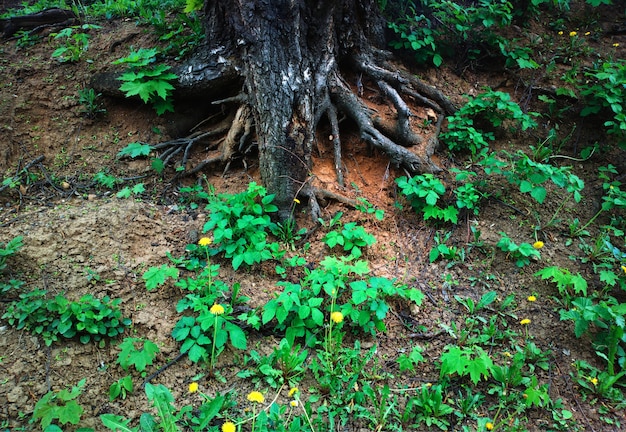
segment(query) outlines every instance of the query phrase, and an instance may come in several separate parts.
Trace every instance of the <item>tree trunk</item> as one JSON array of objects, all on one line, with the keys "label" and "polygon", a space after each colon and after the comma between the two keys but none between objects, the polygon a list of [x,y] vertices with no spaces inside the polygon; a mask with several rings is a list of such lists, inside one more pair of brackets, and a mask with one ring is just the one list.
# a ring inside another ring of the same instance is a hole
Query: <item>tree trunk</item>
[{"label": "tree trunk", "polygon": [[[250,125],[240,113],[251,113],[258,145],[261,177],[269,192],[275,194],[275,203],[280,208],[280,219],[289,219],[293,201],[298,196],[309,198],[312,210],[316,209],[315,190],[312,184],[311,153],[318,123],[323,118],[327,118],[332,131],[338,183],[342,182],[341,144],[337,116],[338,111],[355,121],[363,140],[387,153],[393,163],[414,172],[435,172],[440,169],[429,160],[437,144],[436,139],[421,143],[421,138],[411,130],[410,120],[413,116],[403,98],[408,96],[416,103],[425,104],[437,111],[440,119],[454,111],[454,107],[439,91],[388,65],[386,59],[389,55],[376,47],[383,42],[384,23],[375,0],[210,0],[205,3],[206,28],[208,45],[188,64],[174,71],[180,76],[176,92],[180,95],[200,87],[213,99],[216,91],[240,86],[236,92],[212,103],[234,104],[240,120],[234,123],[222,145],[222,160],[240,148],[251,135],[245,125]],[[362,79],[379,87],[380,93],[396,110],[395,126],[383,123],[361,100]],[[359,77],[356,92],[346,83],[341,69],[349,68]],[[186,145],[185,156],[196,139],[172,140],[171,145]],[[108,90],[96,84],[96,89],[104,92]],[[242,112],[241,105],[249,108]]]}]

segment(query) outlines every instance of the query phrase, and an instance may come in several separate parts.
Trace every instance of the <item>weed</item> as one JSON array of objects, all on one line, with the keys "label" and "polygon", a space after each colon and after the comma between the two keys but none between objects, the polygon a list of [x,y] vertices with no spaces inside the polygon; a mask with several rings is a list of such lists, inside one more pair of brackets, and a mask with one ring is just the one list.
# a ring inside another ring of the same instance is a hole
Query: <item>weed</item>
[{"label": "weed", "polygon": [[36,404],[33,411],[32,422],[39,421],[42,430],[54,430],[48,428],[57,420],[61,425],[70,424],[77,425],[85,409],[76,401],[82,392],[87,379],[83,378],[70,390],[64,389],[58,392],[49,392],[40,399]]},{"label": "weed", "polygon": [[112,402],[117,398],[126,399],[127,395],[133,393],[134,387],[131,374],[126,376],[116,381],[112,384],[109,389],[109,397]]},{"label": "weed", "polygon": [[105,115],[107,111],[98,100],[101,94],[96,92],[93,88],[84,88],[78,92],[79,103],[83,106],[82,114],[90,119],[94,119],[101,115]]},{"label": "weed", "polygon": [[159,350],[158,345],[147,339],[139,338],[127,337],[117,346],[121,349],[118,355],[117,363],[126,371],[132,366],[139,372],[143,372],[146,368],[148,366],[152,364]]},{"label": "weed", "polygon": [[119,80],[124,82],[119,89],[125,93],[126,97],[139,96],[144,103],[150,103],[159,116],[166,112],[173,112],[174,110],[171,99],[174,88],[171,82],[179,77],[169,71],[171,67],[163,64],[151,64],[156,62],[157,50],[142,48],[136,51],[132,51],[129,56],[114,61],[113,64],[123,64],[127,65],[128,70],[119,77]]}]

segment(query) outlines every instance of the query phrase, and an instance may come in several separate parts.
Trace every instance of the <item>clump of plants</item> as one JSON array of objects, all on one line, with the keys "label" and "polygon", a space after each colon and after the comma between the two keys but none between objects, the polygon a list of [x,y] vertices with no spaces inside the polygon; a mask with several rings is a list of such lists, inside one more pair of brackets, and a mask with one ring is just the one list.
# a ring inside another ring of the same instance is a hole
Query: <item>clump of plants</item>
[{"label": "clump of plants", "polygon": [[119,89],[125,93],[126,97],[139,96],[144,103],[152,105],[158,115],[161,115],[166,112],[174,112],[173,104],[171,99],[174,88],[172,81],[178,78],[176,74],[170,72],[171,67],[164,64],[157,64],[156,60],[158,52],[156,48],[147,49],[143,48],[136,51],[132,51],[129,56],[114,61],[113,64],[125,64],[128,70],[117,79],[124,82]]}]

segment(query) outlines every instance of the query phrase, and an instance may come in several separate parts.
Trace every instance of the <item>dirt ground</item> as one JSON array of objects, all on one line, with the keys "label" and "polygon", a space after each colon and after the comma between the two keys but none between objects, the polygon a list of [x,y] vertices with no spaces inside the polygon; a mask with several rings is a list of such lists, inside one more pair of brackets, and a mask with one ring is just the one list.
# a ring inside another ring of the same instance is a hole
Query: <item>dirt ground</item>
[{"label": "dirt ground", "polygon": [[[171,171],[161,178],[153,174],[147,160],[132,161],[115,158],[119,150],[132,141],[155,143],[176,137],[185,123],[180,114],[157,117],[151,108],[135,102],[104,98],[107,114],[94,120],[84,117],[77,99],[78,91],[86,87],[94,73],[113,69],[111,61],[127,54],[128,46],[147,47],[154,45],[151,35],[129,21],[100,22],[102,29],[92,32],[88,53],[78,64],[62,64],[49,58],[56,45],[46,37],[33,47],[19,48],[14,39],[0,43],[0,174],[6,178],[42,155],[44,159],[29,168],[29,184],[0,192],[0,243],[19,235],[24,237],[24,248],[10,261],[11,277],[26,281],[28,287],[38,287],[76,299],[85,293],[122,299],[123,314],[134,321],[128,335],[140,335],[157,343],[161,350],[150,373],[177,356],[179,347],[170,334],[178,316],[174,306],[183,294],[171,285],[148,293],[140,276],[149,267],[167,263],[166,251],[181,257],[187,244],[194,241],[207,216],[203,211],[182,207],[178,187],[205,180],[219,192],[242,192],[251,180],[260,181],[256,161],[250,156],[245,166],[236,162],[223,174],[223,167],[213,167],[195,178],[173,183]],[[500,299],[513,292],[519,300],[516,315],[532,317],[534,340],[538,347],[551,352],[549,372],[545,372],[553,398],[561,397],[585,430],[620,430],[599,420],[598,406],[584,401],[570,375],[572,361],[579,358],[600,365],[586,340],[575,339],[570,322],[561,322],[553,300],[554,288],[531,276],[545,265],[575,266],[568,256],[580,254],[575,245],[568,245],[562,226],[549,232],[540,262],[519,270],[501,251],[491,254],[502,230],[518,242],[531,242],[529,199],[502,183],[503,201],[493,198],[483,202],[479,215],[462,221],[453,230],[452,241],[461,246],[469,242],[470,225],[480,230],[487,251],[474,250],[464,263],[446,269],[445,262],[429,263],[428,256],[435,232],[408,208],[398,209],[394,179],[406,173],[389,165],[384,155],[369,152],[349,127],[343,136],[346,189],[335,186],[331,145],[320,137],[313,169],[320,185],[349,198],[363,197],[386,213],[383,222],[368,218],[340,203],[330,201],[322,208],[325,220],[339,211],[346,212],[345,220],[359,220],[378,240],[366,253],[375,275],[397,278],[427,294],[422,307],[408,311],[395,310],[387,324],[389,331],[363,342],[377,345],[380,359],[396,358],[412,340],[397,314],[407,313],[428,332],[439,332],[441,324],[454,323],[461,311],[452,296],[479,298],[488,290],[497,290]],[[34,405],[48,390],[72,386],[85,376],[89,381],[80,400],[86,410],[81,426],[104,430],[97,416],[111,412],[135,419],[149,407],[140,390],[124,400],[108,401],[109,384],[127,374],[115,363],[118,352],[115,342],[102,346],[62,340],[48,348],[39,339],[0,322],[0,420],[8,420],[9,430],[27,427]],[[416,71],[455,101],[487,85],[511,92],[516,99],[516,82],[498,72],[467,71],[460,76],[446,69]],[[566,208],[567,216],[587,220],[598,208],[602,185],[597,179],[597,167],[613,163],[621,173],[626,172],[625,152],[607,147],[587,162],[575,162],[575,173],[586,181],[584,205]],[[234,273],[224,261],[220,272],[223,280],[241,283],[243,294],[252,297],[251,307],[265,303],[276,288],[273,272],[261,270]],[[155,379],[172,390],[178,405],[192,403],[186,386],[203,368],[183,359]],[[103,169],[116,176],[144,182],[147,191],[138,198],[117,199],[114,192],[94,184],[93,175]],[[580,122],[576,134],[561,150],[565,156],[577,157],[577,150],[605,138],[595,126]],[[453,339],[445,333],[423,342],[430,364]],[[219,361],[230,388],[238,385],[234,355],[226,353]],[[531,136],[502,136],[495,147],[510,149],[527,148]],[[280,338],[251,334],[252,345],[274,346]],[[436,159],[447,170],[463,163],[442,151]],[[225,390],[220,382],[201,381],[202,391]],[[304,208],[298,215],[300,226],[314,226]],[[421,380],[437,380],[437,374],[424,365]],[[551,215],[559,201],[540,207],[540,216]],[[321,260],[325,250],[313,248],[307,260]],[[538,415],[528,429],[540,430],[546,421]],[[615,421],[626,425],[625,413],[609,413]],[[204,148],[196,148],[191,163],[203,159]],[[598,41],[626,45],[626,37]],[[540,299],[535,304],[522,301],[533,292]],[[364,95],[374,105],[378,99],[372,89]],[[445,284],[445,274],[458,281],[456,287]],[[591,266],[575,269],[585,276],[591,275]],[[385,362],[390,372],[398,372],[393,362]],[[131,34],[125,45],[110,49]],[[0,316],[8,304],[2,299]],[[415,108],[419,117],[427,114]]]}]

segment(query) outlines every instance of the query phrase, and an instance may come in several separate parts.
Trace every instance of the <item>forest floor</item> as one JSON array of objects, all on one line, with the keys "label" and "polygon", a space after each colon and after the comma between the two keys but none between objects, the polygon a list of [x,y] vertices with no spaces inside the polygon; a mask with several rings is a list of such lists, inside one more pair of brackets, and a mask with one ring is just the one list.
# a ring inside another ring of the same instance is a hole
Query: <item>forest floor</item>
[{"label": "forest floor", "polygon": [[[157,117],[151,108],[136,101],[104,98],[106,114],[94,119],[85,118],[76,94],[87,86],[94,73],[116,69],[110,62],[128,54],[128,47],[149,47],[158,44],[150,33],[130,20],[99,21],[100,29],[90,31],[90,47],[78,63],[60,63],[51,57],[56,42],[48,38],[30,47],[19,47],[13,39],[0,44],[0,174],[6,179],[43,155],[42,159],[29,167],[21,185],[0,191],[0,244],[22,235],[24,247],[9,261],[10,277],[25,281],[28,288],[43,288],[51,295],[63,293],[73,300],[87,293],[121,299],[123,315],[132,319],[132,326],[124,335],[151,339],[160,349],[148,375],[178,355],[180,347],[170,334],[179,317],[175,304],[185,295],[171,283],[148,293],[141,276],[150,267],[169,263],[166,253],[183,257],[187,245],[196,241],[208,216],[202,206],[195,208],[179,193],[180,186],[212,185],[218,193],[243,192],[251,181],[261,182],[254,154],[246,156],[246,163],[234,162],[225,173],[222,167],[211,167],[193,178],[172,181],[174,172],[167,169],[162,177],[154,174],[147,159],[128,160],[115,157],[121,148],[134,141],[157,143],[184,135],[192,122],[185,113],[203,108],[198,106],[176,107],[176,113]],[[569,240],[567,220],[588,221],[599,208],[603,191],[597,168],[613,164],[621,175],[626,172],[626,153],[615,146],[601,145],[589,160],[579,161],[580,150],[608,139],[595,122],[581,119],[572,111],[559,120],[561,131],[575,131],[564,140],[554,164],[572,165],[574,173],[586,181],[582,203],[566,203],[562,222],[542,233],[542,258],[522,268],[495,246],[504,231],[516,242],[534,242],[533,222],[549,219],[561,202],[555,198],[539,205],[503,180],[481,204],[478,215],[469,214],[447,229],[451,234],[448,243],[467,250],[466,257],[456,262],[428,260],[439,229],[423,221],[406,203],[402,209],[396,204],[402,200],[394,180],[406,173],[390,165],[383,154],[370,152],[347,124],[342,137],[347,187],[336,187],[332,148],[321,131],[312,172],[327,189],[351,199],[362,198],[386,213],[382,222],[334,200],[323,203],[323,219],[329,220],[341,210],[344,222],[357,221],[378,241],[365,252],[373,275],[393,278],[426,294],[419,308],[395,301],[386,319],[387,331],[359,337],[363,348],[377,347],[375,357],[384,372],[396,377],[389,381],[393,387],[415,387],[440,379],[434,366],[446,345],[456,343],[450,327],[463,321],[466,310],[454,297],[480,299],[486,292],[495,291],[499,302],[513,293],[515,304],[508,312],[510,328],[520,331],[519,320],[529,318],[528,337],[545,354],[550,367],[535,371],[540,381],[549,384],[550,398],[563,400],[563,407],[573,413],[573,422],[583,430],[620,430],[626,423],[625,411],[606,409],[602,400],[580,390],[572,363],[580,359],[602,368],[588,338],[575,338],[571,321],[560,321],[555,287],[532,275],[547,265],[559,266],[593,279],[592,263],[581,263],[578,242]],[[80,426],[103,430],[97,416],[111,412],[134,420],[151,407],[140,390],[123,399],[109,400],[109,385],[126,374],[116,362],[119,350],[115,342],[101,344],[62,339],[48,347],[37,337],[2,322],[0,328],[0,425],[8,430],[25,430],[36,402],[51,389],[67,388],[87,377],[87,384],[79,400],[85,409]],[[446,68],[415,71],[460,105],[464,95],[475,95],[485,86],[509,92],[515,101],[521,98],[520,82],[502,71],[466,70],[460,75]],[[230,284],[238,281],[252,308],[262,307],[279,288],[272,263],[234,272],[228,260],[219,260],[220,278]],[[180,406],[194,403],[196,395],[188,393],[188,384],[206,368],[183,358],[153,379],[169,388]],[[206,377],[199,381],[204,394],[252,388],[250,383],[235,376],[241,370],[242,354],[228,348],[217,361],[225,383]],[[493,148],[528,151],[552,125],[541,118],[539,129],[530,134],[499,134]],[[450,168],[473,168],[463,158],[440,151],[436,156],[447,185],[454,182]],[[425,359],[413,373],[399,372],[396,358],[418,344]],[[270,353],[283,336],[250,331],[248,345],[262,353]],[[325,230],[319,230],[310,237],[311,248],[303,255],[309,263],[318,263],[329,251],[321,242]],[[528,430],[549,429],[554,420],[538,409],[526,412]],[[125,181],[111,190],[95,183],[93,175],[103,171]],[[127,199],[115,197],[119,188],[143,182],[146,191]],[[363,98],[382,111],[387,109],[373,86],[366,83]],[[315,225],[304,206],[296,207],[298,225],[311,229]],[[595,39],[596,46],[626,45],[626,36]],[[199,144],[191,156],[190,165],[204,158],[205,148]],[[481,247],[477,246],[470,228],[480,232]],[[10,299],[1,299],[0,315],[6,312]],[[417,115],[426,118],[424,109],[414,106]],[[531,294],[538,299],[532,303],[525,299]],[[135,373],[136,386],[143,379]],[[624,57],[622,48],[614,55]],[[406,325],[408,315],[414,324]]]}]

